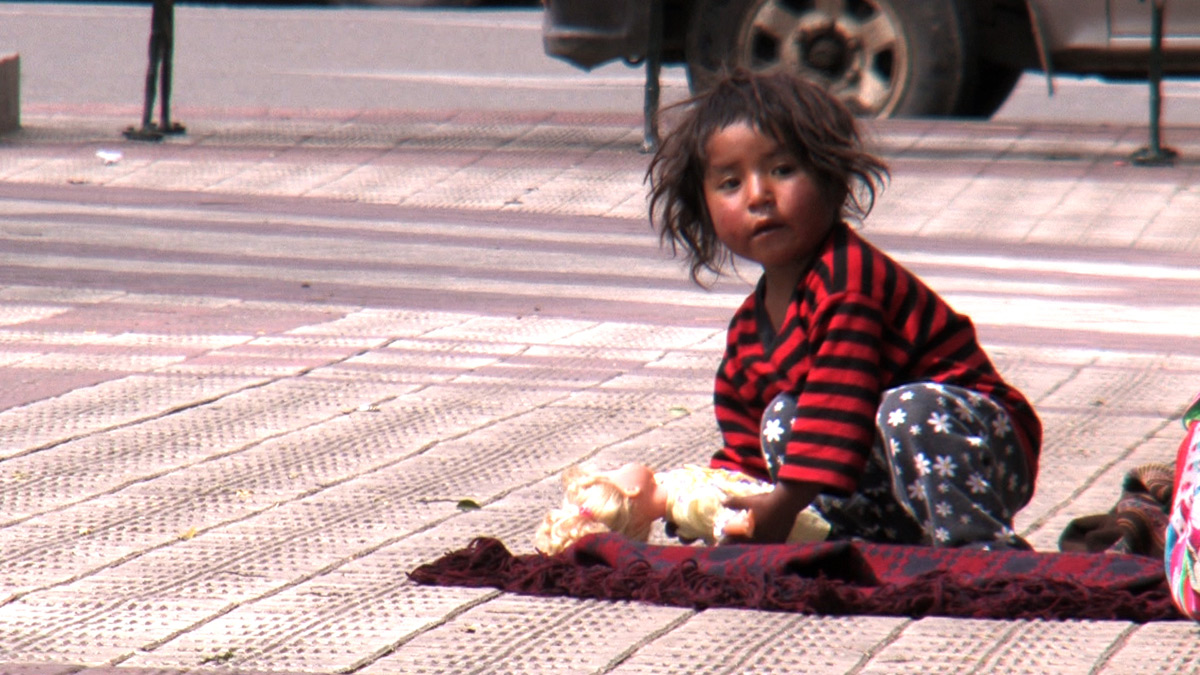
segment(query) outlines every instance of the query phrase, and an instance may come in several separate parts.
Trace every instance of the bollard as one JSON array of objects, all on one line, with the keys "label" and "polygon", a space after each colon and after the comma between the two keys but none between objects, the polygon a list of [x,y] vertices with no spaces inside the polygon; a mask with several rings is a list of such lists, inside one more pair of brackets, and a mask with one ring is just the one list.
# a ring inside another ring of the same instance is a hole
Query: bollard
[{"label": "bollard", "polygon": [[18,129],[20,125],[20,57],[16,52],[9,54],[0,54],[0,134]]},{"label": "bollard", "polygon": [[1162,71],[1162,40],[1165,0],[1151,0],[1151,40],[1149,65],[1150,107],[1149,145],[1135,152],[1130,159],[1134,164],[1144,166],[1159,166],[1172,165],[1178,156],[1177,151],[1161,146],[1161,120],[1162,102],[1161,93]]},{"label": "bollard", "polygon": [[651,0],[647,50],[645,61],[646,73],[646,81],[644,91],[644,127],[642,153],[652,153],[657,150],[659,139],[657,114],[660,101],[660,80],[662,60],[663,24],[663,0]]},{"label": "bollard", "polygon": [[[172,77],[174,0],[153,0],[149,46],[149,63],[146,76],[143,115],[140,127],[128,127],[124,132],[124,136],[132,140],[159,141],[166,134],[182,134],[186,132],[184,126],[170,121],[170,102]],[[161,74],[161,95],[160,124],[152,124],[152,115],[156,94],[156,87]]]}]

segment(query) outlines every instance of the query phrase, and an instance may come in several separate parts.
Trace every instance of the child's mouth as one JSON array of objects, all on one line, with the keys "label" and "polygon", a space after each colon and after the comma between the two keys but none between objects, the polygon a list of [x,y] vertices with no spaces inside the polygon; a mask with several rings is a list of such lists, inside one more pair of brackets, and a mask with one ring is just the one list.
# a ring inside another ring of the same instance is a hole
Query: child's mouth
[{"label": "child's mouth", "polygon": [[770,235],[783,229],[783,224],[772,222],[766,222],[758,225],[753,229],[752,237],[758,237]]}]

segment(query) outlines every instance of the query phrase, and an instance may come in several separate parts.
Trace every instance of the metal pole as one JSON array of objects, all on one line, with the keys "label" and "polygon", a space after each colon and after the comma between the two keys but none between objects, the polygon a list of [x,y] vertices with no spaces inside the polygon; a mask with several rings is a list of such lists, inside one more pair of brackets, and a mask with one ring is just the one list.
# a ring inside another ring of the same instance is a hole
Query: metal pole
[{"label": "metal pole", "polygon": [[1165,0],[1153,0],[1151,18],[1151,38],[1149,71],[1150,87],[1150,110],[1149,146],[1133,154],[1132,161],[1136,164],[1146,166],[1160,166],[1173,164],[1178,154],[1175,150],[1163,147],[1161,143],[1161,123],[1162,101],[1161,91],[1162,73],[1162,45],[1163,19]]},{"label": "metal pole", "polygon": [[[124,132],[124,136],[131,140],[156,141],[162,140],[164,134],[181,134],[186,132],[184,126],[170,121],[170,106],[174,28],[174,0],[152,0],[151,26],[148,55],[149,63],[146,76],[143,115],[140,127],[128,127]],[[160,123],[156,126],[152,121],[152,113],[156,96],[160,97],[161,108]],[[161,95],[157,84],[161,77]]]},{"label": "metal pole", "polygon": [[644,90],[644,130],[642,151],[647,153],[656,152],[659,141],[657,122],[657,115],[660,99],[660,78],[662,61],[663,23],[663,13],[662,0],[651,0],[648,42],[646,58],[646,80]]}]

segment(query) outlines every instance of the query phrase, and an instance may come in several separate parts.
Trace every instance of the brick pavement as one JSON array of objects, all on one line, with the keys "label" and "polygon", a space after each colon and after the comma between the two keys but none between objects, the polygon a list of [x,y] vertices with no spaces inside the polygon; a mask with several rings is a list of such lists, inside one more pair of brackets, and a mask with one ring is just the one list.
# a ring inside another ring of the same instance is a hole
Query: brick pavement
[{"label": "brick pavement", "polygon": [[[638,457],[662,467],[705,458],[715,441],[708,390],[726,319],[748,285],[734,277],[701,292],[659,250],[644,221],[640,120],[627,116],[180,110],[190,133],[152,146],[119,139],[136,110],[35,108],[24,113],[25,130],[0,138],[0,629],[0,672],[726,673],[823,672],[1190,672],[1199,656],[1191,623],[1031,622],[804,616],[515,597],[481,589],[414,587],[403,572],[482,533],[524,551],[562,468],[581,461],[618,462]],[[1166,140],[1184,153],[1174,168],[1134,168],[1124,159],[1145,140],[1144,129],[893,121],[872,125],[895,176],[863,230],[973,316],[999,367],[1035,400],[1047,429],[1042,481],[1017,526],[1039,549],[1051,550],[1069,518],[1110,508],[1126,468],[1169,457],[1180,436],[1175,418],[1200,381],[1196,207],[1200,130],[1167,129]],[[100,149],[122,153],[112,164],[95,156]],[[459,512],[464,497],[484,508]]]}]

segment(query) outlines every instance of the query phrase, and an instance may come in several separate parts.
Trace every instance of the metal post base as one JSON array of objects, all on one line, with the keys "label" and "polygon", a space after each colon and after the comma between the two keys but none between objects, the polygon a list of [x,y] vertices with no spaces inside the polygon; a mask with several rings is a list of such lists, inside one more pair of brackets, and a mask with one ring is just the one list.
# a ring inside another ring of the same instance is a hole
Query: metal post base
[{"label": "metal post base", "polygon": [[1132,154],[1129,159],[1131,163],[1140,166],[1173,166],[1179,155],[1175,149],[1160,147],[1145,147]]},{"label": "metal post base", "polygon": [[1161,93],[1162,71],[1162,45],[1163,19],[1165,0],[1152,0],[1150,67],[1149,71],[1150,89],[1150,110],[1149,145],[1130,155],[1130,160],[1133,164],[1141,166],[1172,166],[1178,157],[1178,152],[1161,144],[1161,122],[1162,100]]}]

